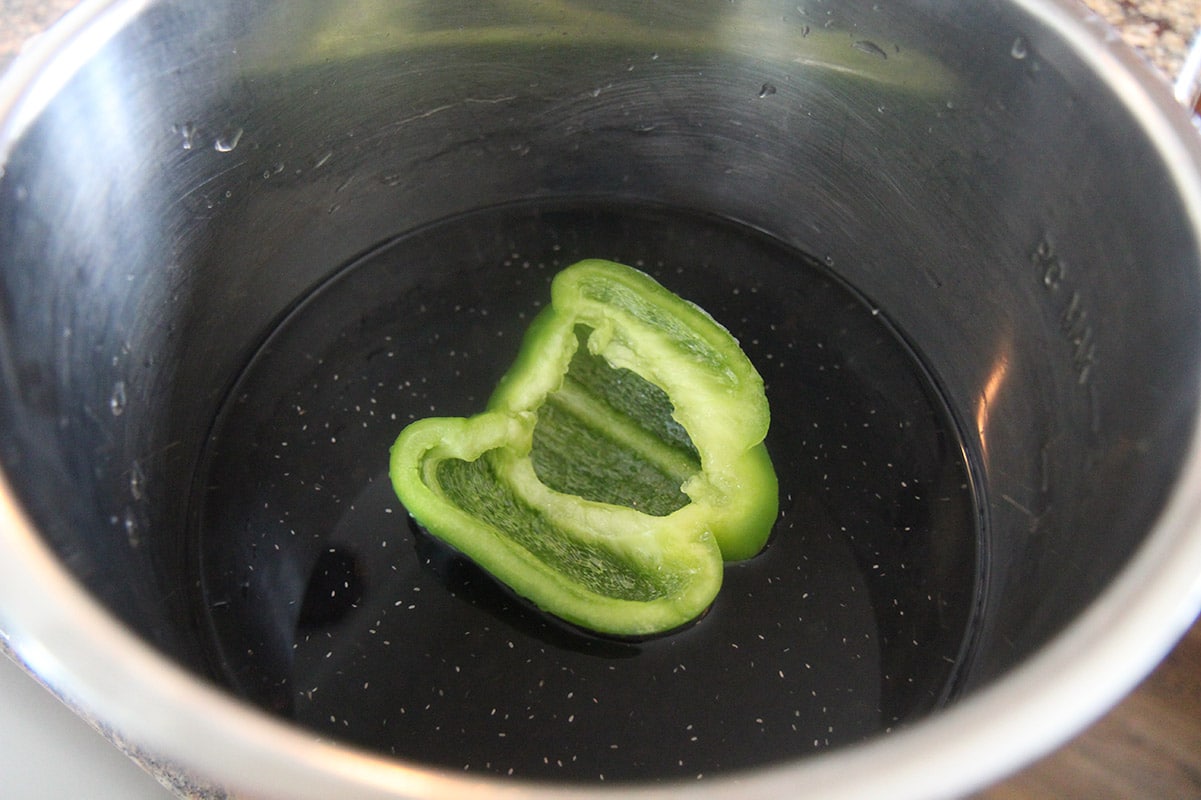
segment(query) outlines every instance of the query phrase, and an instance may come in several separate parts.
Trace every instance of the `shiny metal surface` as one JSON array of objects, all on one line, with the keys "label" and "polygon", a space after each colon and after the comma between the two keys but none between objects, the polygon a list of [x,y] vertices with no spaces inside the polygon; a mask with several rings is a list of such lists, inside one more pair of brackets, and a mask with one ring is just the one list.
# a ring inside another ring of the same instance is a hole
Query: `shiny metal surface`
[{"label": "shiny metal surface", "polygon": [[[885,310],[921,352],[980,444],[993,567],[966,700],[904,732],[794,764],[686,787],[690,794],[938,797],[971,789],[1055,745],[1101,712],[1156,662],[1201,605],[1201,456],[1197,428],[1201,374],[1201,149],[1172,97],[1069,7],[1058,3],[839,5],[756,2],[579,6],[556,3],[362,3],[88,3],[22,60],[0,89],[0,457],[3,463],[0,624],[10,647],[47,682],[134,742],[246,797],[373,797],[496,796],[549,790],[447,774],[323,744],[230,699],[208,682],[187,591],[186,490],[216,404],[272,322],[329,271],[390,236],[455,213],[523,197],[621,197],[695,208],[742,220],[819,257]],[[657,795],[682,788],[669,785],[619,790]]]}]

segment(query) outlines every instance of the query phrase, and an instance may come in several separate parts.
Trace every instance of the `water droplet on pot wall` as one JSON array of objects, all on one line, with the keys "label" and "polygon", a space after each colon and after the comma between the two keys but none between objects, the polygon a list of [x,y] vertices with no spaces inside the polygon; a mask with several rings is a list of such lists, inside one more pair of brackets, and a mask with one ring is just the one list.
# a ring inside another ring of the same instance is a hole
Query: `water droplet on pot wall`
[{"label": "water droplet on pot wall", "polygon": [[119,416],[124,413],[127,402],[127,398],[126,387],[124,381],[117,381],[114,385],[111,397],[109,403],[110,410],[113,416]]},{"label": "water droplet on pot wall", "polygon": [[182,149],[187,150],[193,149],[195,141],[196,131],[196,126],[194,122],[189,121],[172,126],[174,132],[180,136]]},{"label": "water droplet on pot wall", "polygon": [[224,153],[232,152],[237,147],[244,132],[241,127],[227,129],[214,141],[214,149],[219,152]]},{"label": "water droplet on pot wall", "polygon": [[145,493],[145,475],[139,462],[135,460],[132,462],[130,470],[130,492],[131,496],[135,501],[144,499]]},{"label": "water droplet on pot wall", "polygon": [[126,508],[123,520],[123,526],[129,546],[136,549],[141,544],[139,528],[135,514],[132,508]]},{"label": "water droplet on pot wall", "polygon": [[876,43],[869,40],[858,40],[851,45],[857,50],[886,60],[888,57],[886,52]]}]

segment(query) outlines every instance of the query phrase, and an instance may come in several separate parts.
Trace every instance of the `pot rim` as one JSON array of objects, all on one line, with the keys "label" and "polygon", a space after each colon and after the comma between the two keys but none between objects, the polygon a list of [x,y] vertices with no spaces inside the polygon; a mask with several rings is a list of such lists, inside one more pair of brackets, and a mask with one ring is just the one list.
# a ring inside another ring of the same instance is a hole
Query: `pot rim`
[{"label": "pot rim", "polygon": [[[810,794],[830,798],[951,798],[978,789],[1057,747],[1100,716],[1154,668],[1201,611],[1201,422],[1197,420],[1182,469],[1152,531],[1120,574],[1078,618],[1019,666],[950,707],[894,733],[789,763],[689,782],[579,786],[492,779],[401,762],[326,741],[257,710],[187,672],[141,640],[84,591],[41,540],[0,467],[0,648],[9,650],[43,683],[107,732],[136,758],[175,765],[203,780],[218,775],[231,793],[266,798],[324,798],[353,792],[360,798],[607,798],[615,793],[646,798],[673,795],[684,786],[692,796],[761,798]],[[1201,138],[1163,80],[1132,51],[1106,34],[1106,23],[1073,0],[1011,0],[1105,81],[1133,118],[1139,119],[1167,164],[1184,210],[1201,242]],[[149,4],[150,0],[87,0],[19,56],[0,85],[0,179],[9,148],[76,69]]]}]

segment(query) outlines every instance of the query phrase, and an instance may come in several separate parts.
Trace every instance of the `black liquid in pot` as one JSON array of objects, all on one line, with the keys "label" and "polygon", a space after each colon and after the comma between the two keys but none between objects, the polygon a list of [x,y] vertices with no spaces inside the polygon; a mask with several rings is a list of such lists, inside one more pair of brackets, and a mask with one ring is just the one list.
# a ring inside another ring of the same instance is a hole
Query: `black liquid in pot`
[{"label": "black liquid in pot", "polygon": [[[350,265],[292,309],[248,365],[217,418],[193,497],[198,579],[215,672],[234,692],[319,734],[417,762],[454,769],[542,779],[616,780],[694,777],[787,759],[887,732],[950,701],[968,651],[982,575],[979,513],[962,439],[934,384],[915,355],[879,313],[812,259],[750,229],[703,215],[647,207],[581,203],[516,205],[473,213],[406,235]],[[405,423],[424,416],[465,416],[481,411],[559,269],[585,257],[607,258],[640,267],[729,327],[765,378],[773,418],[767,443],[780,479],[781,513],[767,549],[756,558],[726,567],[725,585],[708,615],[684,631],[638,643],[599,638],[565,627],[535,611],[412,524],[387,478],[388,448]]]}]

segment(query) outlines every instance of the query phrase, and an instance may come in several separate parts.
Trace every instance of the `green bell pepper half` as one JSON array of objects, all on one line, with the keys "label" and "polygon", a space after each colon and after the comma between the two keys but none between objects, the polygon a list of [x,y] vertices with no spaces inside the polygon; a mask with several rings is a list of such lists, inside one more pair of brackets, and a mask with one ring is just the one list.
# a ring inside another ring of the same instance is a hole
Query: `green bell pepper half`
[{"label": "green bell pepper half", "polygon": [[602,634],[642,637],[670,631],[696,619],[710,607],[721,585],[724,561],[750,558],[763,548],[777,516],[779,487],[764,442],[770,420],[762,379],[731,334],[704,311],[677,296],[640,271],[610,261],[585,260],[562,270],[551,284],[551,303],[531,323],[514,364],[502,378],[483,413],[467,418],[427,418],[406,426],[391,449],[390,476],[397,496],[420,525],[541,609],[573,624]]}]

